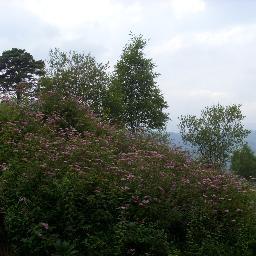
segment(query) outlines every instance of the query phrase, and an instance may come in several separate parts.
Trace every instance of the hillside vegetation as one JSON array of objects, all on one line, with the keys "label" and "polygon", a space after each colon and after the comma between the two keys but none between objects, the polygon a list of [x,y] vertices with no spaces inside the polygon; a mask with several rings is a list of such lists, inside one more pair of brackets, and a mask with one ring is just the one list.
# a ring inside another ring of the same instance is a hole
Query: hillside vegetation
[{"label": "hillside vegetation", "polygon": [[256,255],[256,220],[255,191],[247,182],[235,176],[226,174],[194,162],[185,154],[153,139],[144,133],[133,134],[109,125],[96,118],[85,105],[71,98],[63,98],[55,93],[41,98],[30,106],[18,105],[12,101],[8,101],[0,103],[0,166],[1,170],[0,183],[0,201],[3,214],[1,233],[5,233],[7,240],[14,255],[110,255],[154,255],[163,256],[192,255],[225,256]]}]

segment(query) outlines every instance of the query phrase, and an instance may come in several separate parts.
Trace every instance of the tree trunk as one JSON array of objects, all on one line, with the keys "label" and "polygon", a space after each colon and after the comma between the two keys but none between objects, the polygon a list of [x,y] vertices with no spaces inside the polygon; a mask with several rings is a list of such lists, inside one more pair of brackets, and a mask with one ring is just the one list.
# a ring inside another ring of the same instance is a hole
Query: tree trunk
[{"label": "tree trunk", "polygon": [[16,93],[17,103],[20,104],[22,98],[22,94],[21,91],[17,90]]}]

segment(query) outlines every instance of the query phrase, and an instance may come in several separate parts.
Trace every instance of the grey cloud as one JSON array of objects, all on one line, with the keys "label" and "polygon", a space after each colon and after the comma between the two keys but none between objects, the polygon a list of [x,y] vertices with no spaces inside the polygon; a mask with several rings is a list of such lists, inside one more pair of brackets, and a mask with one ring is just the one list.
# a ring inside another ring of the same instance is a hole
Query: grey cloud
[{"label": "grey cloud", "polygon": [[[161,89],[170,106],[169,111],[173,120],[170,124],[170,129],[176,130],[177,116],[184,114],[199,114],[201,109],[205,106],[219,102],[223,104],[240,103],[244,105],[244,112],[248,117],[246,121],[248,127],[256,129],[254,121],[256,106],[254,97],[255,93],[256,73],[255,67],[256,51],[255,47],[256,41],[256,20],[255,16],[256,2],[248,0],[243,1],[233,0],[221,1],[205,0],[205,10],[197,13],[189,14],[182,18],[177,18],[167,0],[156,0],[109,1],[110,4],[119,5],[120,13],[115,13],[116,17],[106,16],[105,21],[95,19],[91,22],[84,22],[68,29],[61,28],[54,24],[45,21],[40,17],[19,4],[24,0],[14,0],[4,3],[0,1],[0,52],[12,47],[25,48],[38,58],[47,58],[49,48],[58,47],[63,49],[90,52],[99,60],[105,62],[109,60],[112,67],[120,55],[123,47],[129,38],[129,32],[142,33],[146,38],[150,38],[146,54],[153,59],[157,66],[157,70],[161,75],[158,80]],[[170,45],[170,51],[165,49],[173,38],[177,38]],[[225,42],[216,42],[222,37]],[[179,37],[183,45],[179,46]],[[128,9],[133,5],[138,7]],[[236,30],[236,28],[242,28],[242,31]],[[152,51],[158,47],[159,51]],[[75,0],[69,4],[75,4]],[[61,7],[57,11],[61,11]]]}]

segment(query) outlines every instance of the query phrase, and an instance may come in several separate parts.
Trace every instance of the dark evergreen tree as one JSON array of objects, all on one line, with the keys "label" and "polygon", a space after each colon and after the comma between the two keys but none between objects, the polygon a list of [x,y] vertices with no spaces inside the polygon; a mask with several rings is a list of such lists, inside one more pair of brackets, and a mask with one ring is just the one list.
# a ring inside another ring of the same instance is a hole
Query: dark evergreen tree
[{"label": "dark evergreen tree", "polygon": [[27,93],[29,94],[35,91],[37,87],[38,77],[44,74],[44,62],[41,60],[36,61],[31,54],[22,49],[13,48],[10,50],[4,51],[0,57],[0,88],[2,89],[2,93],[8,93],[15,94],[18,102],[20,102],[23,95]]},{"label": "dark evergreen tree", "polygon": [[231,161],[231,168],[235,173],[244,177],[247,178],[251,177],[256,178],[256,157],[250,147],[246,144],[241,149],[234,152]]}]

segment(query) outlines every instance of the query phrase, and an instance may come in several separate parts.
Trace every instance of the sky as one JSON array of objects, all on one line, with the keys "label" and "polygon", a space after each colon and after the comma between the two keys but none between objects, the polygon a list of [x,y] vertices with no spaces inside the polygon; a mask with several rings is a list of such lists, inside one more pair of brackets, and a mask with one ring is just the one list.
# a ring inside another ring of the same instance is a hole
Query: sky
[{"label": "sky", "polygon": [[129,40],[129,33],[141,34],[149,41],[145,50],[146,56],[152,59],[156,66],[156,71],[161,74],[157,82],[169,106],[168,110],[171,120],[168,124],[168,130],[177,132],[178,116],[192,114],[198,115],[204,107],[219,103],[224,105],[235,104],[242,104],[242,112],[246,116],[244,124],[247,128],[256,130],[256,20],[256,0],[90,0],[0,0],[0,53],[13,47],[25,49],[33,55],[35,59],[47,59],[49,50],[56,47],[66,51],[73,50],[92,54],[100,62],[109,62],[112,68],[121,55],[123,47]]}]

